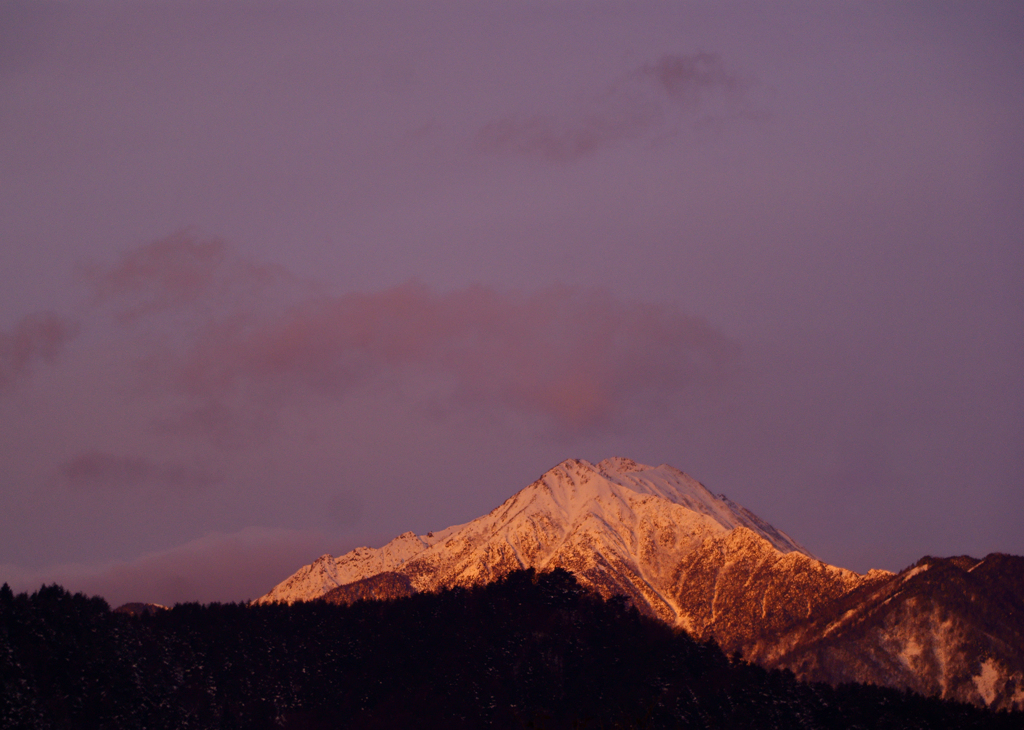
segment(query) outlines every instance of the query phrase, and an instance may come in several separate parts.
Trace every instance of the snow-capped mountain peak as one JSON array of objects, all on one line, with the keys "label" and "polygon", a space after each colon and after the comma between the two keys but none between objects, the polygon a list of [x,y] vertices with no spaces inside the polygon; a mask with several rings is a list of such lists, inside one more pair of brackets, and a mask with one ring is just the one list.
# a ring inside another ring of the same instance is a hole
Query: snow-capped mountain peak
[{"label": "snow-capped mountain peak", "polygon": [[727,530],[745,526],[770,542],[779,551],[784,553],[795,551],[810,555],[808,551],[790,537],[723,495],[714,495],[702,484],[685,473],[669,465],[650,467],[622,457],[612,457],[594,465],[584,460],[573,459],[565,461],[545,473],[536,483],[520,493],[527,492],[539,484],[548,486],[555,502],[580,506],[602,498],[628,501],[635,498],[625,492],[656,497],[684,507],[695,513],[709,517]]},{"label": "snow-capped mountain peak", "polygon": [[575,458],[562,462],[487,514],[469,522],[422,535],[406,532],[380,548],[359,548],[337,558],[326,555],[299,571],[261,598],[259,602],[311,600],[337,587],[387,572],[406,574],[415,590],[433,590],[444,586],[482,583],[521,567],[551,568],[564,567],[608,593],[623,592],[652,607],[653,612],[671,621],[679,620],[679,606],[662,588],[684,557],[710,538],[722,538],[740,527],[751,531],[774,554],[798,553],[810,559],[809,553],[787,535],[726,498],[714,495],[686,473],[667,465],[651,467],[618,456],[595,464]]}]

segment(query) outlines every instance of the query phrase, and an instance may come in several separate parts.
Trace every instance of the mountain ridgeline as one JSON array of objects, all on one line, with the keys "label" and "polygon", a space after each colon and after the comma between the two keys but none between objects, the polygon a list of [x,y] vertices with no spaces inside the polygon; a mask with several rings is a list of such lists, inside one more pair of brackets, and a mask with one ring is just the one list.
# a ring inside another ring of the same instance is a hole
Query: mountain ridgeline
[{"label": "mountain ridgeline", "polygon": [[619,457],[594,464],[580,460],[564,461],[486,515],[465,524],[422,535],[406,532],[379,549],[361,548],[336,558],[327,554],[301,569],[258,600],[256,604],[293,603],[322,598],[337,604],[483,585],[521,569],[572,571],[581,585],[606,598],[621,596],[642,613],[768,668],[791,670],[801,679],[839,684],[852,681],[893,687],[999,709],[1024,709],[1024,558],[1002,555],[974,558],[926,559],[898,574],[877,570],[860,574],[821,562],[789,536],[722,495],[713,495],[700,483],[671,466],[649,467]]}]

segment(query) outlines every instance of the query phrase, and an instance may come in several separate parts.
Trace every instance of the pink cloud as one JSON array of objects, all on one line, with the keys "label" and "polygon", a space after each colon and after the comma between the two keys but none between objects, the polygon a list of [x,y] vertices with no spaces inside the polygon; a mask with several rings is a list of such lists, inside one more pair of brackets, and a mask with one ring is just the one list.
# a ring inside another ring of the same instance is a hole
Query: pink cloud
[{"label": "pink cloud", "polygon": [[76,322],[59,316],[52,312],[29,314],[20,320],[10,332],[0,332],[0,390],[29,373],[33,364],[38,361],[53,363],[58,357],[65,345],[77,334],[78,326]]},{"label": "pink cloud", "polygon": [[131,321],[147,314],[193,306],[203,299],[219,299],[220,304],[230,303],[242,293],[254,294],[289,276],[281,267],[255,262],[238,257],[222,239],[200,240],[193,231],[187,230],[127,251],[112,267],[93,262],[80,266],[80,273],[92,287],[94,303],[99,305],[116,302],[120,321]]},{"label": "pink cloud", "polygon": [[480,287],[439,294],[413,282],[390,290],[320,299],[258,323],[225,322],[214,325],[175,366],[176,382],[212,412],[237,396],[300,387],[333,395],[379,378],[414,374],[438,377],[448,384],[455,400],[503,406],[548,417],[566,429],[597,428],[615,418],[627,401],[643,391],[678,391],[719,375],[738,355],[737,346],[705,323],[666,306],[621,302],[601,292],[545,291],[530,295],[504,294]]},{"label": "pink cloud", "polygon": [[[455,407],[477,407],[542,417],[563,433],[607,428],[641,401],[649,412],[726,373],[738,357],[738,346],[703,321],[669,306],[622,301],[605,292],[556,288],[530,293],[505,293],[479,286],[441,293],[413,282],[381,291],[319,297],[285,272],[238,257],[224,242],[202,242],[180,234],[126,253],[111,269],[90,268],[98,301],[109,303],[120,320],[147,321],[139,371],[152,387],[186,399],[175,413],[161,413],[158,421],[178,433],[198,434],[218,446],[233,445],[250,430],[264,431],[282,405],[301,392],[335,404],[357,388],[384,387],[444,413]],[[164,464],[89,452],[64,465],[64,477],[82,489],[133,482],[177,485],[202,479]],[[272,288],[283,281],[289,290],[285,297]],[[150,325],[172,308],[173,319]]]}]

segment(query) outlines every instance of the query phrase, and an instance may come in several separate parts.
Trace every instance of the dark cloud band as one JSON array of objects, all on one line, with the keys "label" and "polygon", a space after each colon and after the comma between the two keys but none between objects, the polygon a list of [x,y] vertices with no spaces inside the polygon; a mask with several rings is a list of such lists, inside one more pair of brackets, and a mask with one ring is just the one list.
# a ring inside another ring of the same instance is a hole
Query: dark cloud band
[{"label": "dark cloud band", "polygon": [[52,312],[30,314],[22,318],[10,332],[0,332],[0,391],[18,379],[27,375],[34,364],[39,361],[52,363],[58,358],[67,343],[77,334],[79,327],[77,322],[59,316]]}]

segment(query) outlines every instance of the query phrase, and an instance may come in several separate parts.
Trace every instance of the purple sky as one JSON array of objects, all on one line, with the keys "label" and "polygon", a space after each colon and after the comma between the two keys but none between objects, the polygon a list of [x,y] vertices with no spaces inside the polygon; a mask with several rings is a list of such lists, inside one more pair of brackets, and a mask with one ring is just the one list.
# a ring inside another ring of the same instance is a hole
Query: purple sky
[{"label": "purple sky", "polygon": [[625,457],[677,466],[786,531],[830,564],[899,569],[925,555],[1024,553],[1024,7],[1019,3],[478,3],[4,3],[0,14],[0,578],[22,591],[50,580],[120,601],[238,600],[256,596],[316,556],[467,521],[486,512],[564,458]]}]

